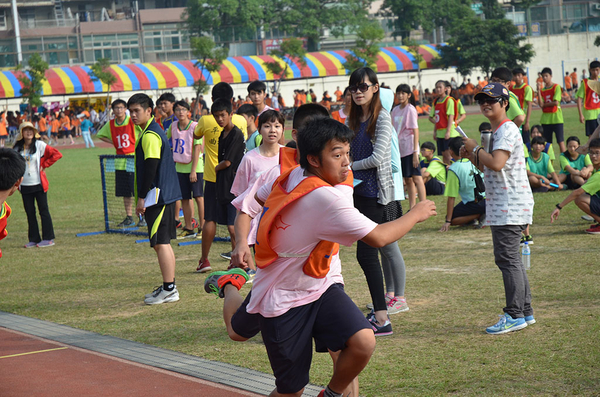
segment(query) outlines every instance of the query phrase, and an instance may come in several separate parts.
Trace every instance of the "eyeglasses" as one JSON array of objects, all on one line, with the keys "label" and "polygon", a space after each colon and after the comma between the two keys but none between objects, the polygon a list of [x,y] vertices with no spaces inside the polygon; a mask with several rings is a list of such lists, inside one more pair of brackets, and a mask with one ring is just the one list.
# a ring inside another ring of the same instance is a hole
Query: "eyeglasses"
[{"label": "eyeglasses", "polygon": [[366,83],[360,83],[362,84],[357,84],[359,85],[349,87],[349,89],[350,93],[354,94],[358,92],[359,90],[364,93],[365,92],[371,87],[375,85],[376,84],[370,84],[370,85]]},{"label": "eyeglasses", "polygon": [[477,103],[481,106],[485,105],[486,104],[492,105],[494,104],[502,101],[502,98],[487,98],[485,99],[481,99],[477,100]]}]

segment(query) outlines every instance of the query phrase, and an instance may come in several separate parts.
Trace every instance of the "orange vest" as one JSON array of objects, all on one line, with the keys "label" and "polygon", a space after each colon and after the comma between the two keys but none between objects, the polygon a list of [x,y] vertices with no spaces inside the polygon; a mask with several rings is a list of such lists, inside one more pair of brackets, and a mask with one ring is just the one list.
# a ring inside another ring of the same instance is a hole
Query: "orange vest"
[{"label": "orange vest", "polygon": [[[552,102],[558,85],[554,84],[552,87],[548,88],[549,89],[543,88],[541,91],[542,99],[544,103]],[[545,113],[553,113],[557,112],[558,108],[557,106],[552,106],[554,107],[546,107],[542,108],[544,114]]]},{"label": "orange vest", "polygon": [[452,97],[448,96],[441,103],[436,100],[435,107],[435,113],[436,123],[435,125],[437,130],[446,129],[448,126],[448,115],[446,111],[447,106],[446,102]]},{"label": "orange vest", "polygon": [[[7,222],[8,217],[11,215],[11,209],[7,202],[3,202],[4,209],[3,213],[4,212],[0,217],[0,240],[4,239],[7,235],[8,234],[6,230]],[[0,259],[2,256],[2,252],[0,248]]]},{"label": "orange vest", "polygon": [[[270,195],[264,205],[264,210],[261,216],[257,234],[255,259],[258,267],[263,269],[272,264],[279,256],[271,247],[270,242],[270,236],[271,232],[275,226],[275,221],[280,218],[280,212],[295,201],[318,188],[331,185],[317,177],[309,177],[305,179],[289,193],[281,186],[288,178],[291,172],[298,166],[289,169],[284,173],[275,181]],[[303,272],[307,275],[316,278],[324,278],[329,271],[332,257],[339,252],[339,244],[327,241],[320,241],[311,252],[303,267]]]},{"label": "orange vest", "polygon": [[600,109],[600,99],[597,93],[590,89],[589,85],[588,84],[588,79],[584,79],[583,84],[585,88],[585,101],[584,106],[586,110]]},{"label": "orange vest", "polygon": [[119,126],[115,124],[115,119],[110,121],[110,128],[112,141],[118,155],[125,155],[129,154],[134,153],[135,149],[135,137],[134,124],[130,119],[127,124]]},{"label": "orange vest", "polygon": [[522,110],[523,108],[524,110],[524,104],[525,90],[528,85],[524,82],[521,87],[517,88],[516,84],[512,86],[513,87],[509,90],[511,91],[516,95],[519,101]]},{"label": "orange vest", "polygon": [[341,118],[343,117],[340,115],[340,111],[339,110],[332,113],[331,116],[334,120],[338,121],[343,124],[345,124],[346,117]]}]

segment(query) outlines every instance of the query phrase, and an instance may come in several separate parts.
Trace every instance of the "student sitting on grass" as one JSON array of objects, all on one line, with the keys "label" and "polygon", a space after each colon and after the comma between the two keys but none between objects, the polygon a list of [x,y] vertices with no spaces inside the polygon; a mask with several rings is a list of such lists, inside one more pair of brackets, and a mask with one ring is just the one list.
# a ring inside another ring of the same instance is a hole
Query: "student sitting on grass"
[{"label": "student sitting on grass", "polygon": [[[0,151],[0,240],[4,239],[7,235],[6,227],[8,218],[11,214],[11,209],[6,200],[9,196],[15,193],[22,181],[26,168],[26,160],[14,150],[3,147]],[[2,256],[2,251],[0,248],[0,259]]]},{"label": "student sitting on grass", "polygon": [[[548,154],[544,153],[543,150],[546,144],[544,137],[536,137],[532,139],[531,144],[532,149],[528,158],[527,159],[527,174],[532,191],[537,192],[545,192],[557,189],[562,190],[563,186],[560,182]],[[549,177],[551,178],[553,183],[558,185],[558,189],[550,185]]]},{"label": "student sitting on grass", "polygon": [[[531,141],[534,137],[544,137],[544,128],[540,125],[534,125],[531,129],[530,136],[531,140],[529,142],[525,144],[528,152],[526,156],[527,158],[531,150]],[[556,159],[555,152],[554,153],[553,145],[545,140],[546,143],[542,151],[547,154],[552,162]]]},{"label": "student sitting on grass", "polygon": [[573,200],[578,207],[588,215],[592,217],[596,223],[585,231],[589,234],[600,234],[600,139],[595,139],[589,142],[589,154],[593,167],[593,171],[592,175],[584,185],[575,190],[560,203],[556,204],[556,208],[551,215],[551,223],[558,219],[561,209]]},{"label": "student sitting on grass", "polygon": [[[341,268],[332,262],[332,252],[337,252],[341,243],[350,247],[357,238],[374,247],[382,247],[401,238],[416,224],[435,214],[435,205],[430,201],[420,202],[407,214],[395,221],[379,224],[362,215],[334,186],[345,182],[350,175],[349,143],[354,134],[349,128],[332,119],[317,119],[310,122],[298,134],[300,165],[287,170],[273,183],[261,187],[256,196],[265,206],[259,228],[257,250],[257,273],[247,306],[238,291],[247,279],[246,273],[239,269],[209,276],[205,282],[205,290],[214,291],[225,298],[224,317],[229,335],[233,340],[242,341],[261,332],[275,378],[276,388],[270,396],[301,396],[309,379],[314,337],[317,351],[340,351],[332,378],[319,396],[339,396],[366,366],[375,348],[375,339],[372,325],[345,293],[338,281]],[[231,303],[237,303],[238,309],[231,311]]]},{"label": "student sitting on grass", "polygon": [[567,151],[560,154],[559,158],[561,167],[561,171],[558,175],[560,182],[564,184],[570,189],[576,189],[583,185],[590,176],[593,171],[593,166],[589,155],[583,155],[578,153],[577,150],[581,144],[579,138],[573,135],[567,139]]},{"label": "student sitting on grass", "polygon": [[[461,159],[460,154],[460,149],[463,144],[462,137],[451,138],[449,145],[452,158],[455,160],[448,169],[448,174],[444,194],[447,198],[447,211],[444,225],[440,228],[440,232],[444,232],[448,231],[451,225],[464,225],[477,219],[481,228],[485,223],[485,210],[486,208],[484,196],[479,198],[475,197],[475,182],[473,176],[474,173],[481,173],[468,159]],[[454,206],[457,197],[461,197],[461,202]]]},{"label": "student sitting on grass", "polygon": [[423,158],[420,162],[421,174],[425,183],[426,193],[427,196],[432,195],[441,195],[444,193],[446,178],[446,166],[439,157],[434,155],[435,149],[435,145],[430,142],[424,142],[421,146],[421,154]]}]

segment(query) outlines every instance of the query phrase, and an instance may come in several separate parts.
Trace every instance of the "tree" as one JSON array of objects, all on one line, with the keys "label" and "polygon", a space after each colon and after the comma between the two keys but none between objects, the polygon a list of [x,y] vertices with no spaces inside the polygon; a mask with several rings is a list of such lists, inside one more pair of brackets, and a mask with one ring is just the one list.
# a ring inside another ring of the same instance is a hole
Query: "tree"
[{"label": "tree", "polygon": [[91,66],[89,74],[92,81],[99,81],[107,86],[107,94],[106,101],[105,112],[108,110],[110,105],[109,102],[111,88],[117,81],[116,77],[110,70],[110,60],[107,58],[100,58]]},{"label": "tree", "polygon": [[276,61],[270,62],[265,62],[266,67],[277,79],[275,83],[275,92],[279,92],[279,88],[282,80],[287,78],[288,71],[293,63],[298,64],[305,68],[306,64],[305,57],[306,53],[301,40],[294,38],[283,40],[280,46],[280,49],[271,51],[269,55],[282,59],[285,66],[282,66],[280,62]]},{"label": "tree", "polygon": [[43,86],[45,79],[45,74],[49,66],[37,52],[31,55],[28,61],[28,67],[24,70],[29,74],[29,78],[23,71],[23,65],[21,64],[17,65],[16,70],[18,72],[18,80],[22,83],[21,93],[23,98],[28,102],[29,108],[29,112],[31,115],[31,107],[36,106],[40,106],[43,104],[41,97]]},{"label": "tree", "polygon": [[474,15],[455,24],[450,31],[451,36],[448,41],[448,45],[440,47],[440,58],[435,61],[436,66],[440,66],[446,69],[451,66],[456,66],[459,73],[464,76],[470,74],[473,69],[480,68],[487,73],[491,72],[495,67],[505,66],[510,69],[529,62],[535,54],[531,44],[520,44],[526,38],[518,36],[518,29],[511,21],[504,19],[482,20]]},{"label": "tree", "polygon": [[350,72],[362,67],[369,67],[376,71],[376,64],[380,49],[378,44],[384,37],[384,32],[378,22],[374,21],[368,21],[359,27],[357,34],[356,44],[351,53],[346,56],[346,61],[345,66],[349,74]]},{"label": "tree", "polygon": [[[202,76],[206,70],[206,72],[211,73],[218,72],[221,68],[224,61],[228,55],[228,49],[224,47],[217,47],[215,43],[211,38],[204,36],[200,37],[192,37],[190,40],[190,47],[191,45],[193,55],[197,58],[195,65],[200,71]],[[195,103],[198,104],[200,95],[208,91],[208,84],[206,80],[201,77],[194,83],[194,87],[196,94],[196,99]],[[194,106],[192,117],[195,118],[197,114],[197,106]]]},{"label": "tree", "polygon": [[393,33],[395,37],[400,36],[404,39],[409,37],[411,31],[420,27],[426,32],[430,32],[435,29],[440,28],[448,30],[458,21],[474,12],[470,8],[471,0],[384,0],[382,10],[385,15],[397,17],[393,25],[395,29]]}]

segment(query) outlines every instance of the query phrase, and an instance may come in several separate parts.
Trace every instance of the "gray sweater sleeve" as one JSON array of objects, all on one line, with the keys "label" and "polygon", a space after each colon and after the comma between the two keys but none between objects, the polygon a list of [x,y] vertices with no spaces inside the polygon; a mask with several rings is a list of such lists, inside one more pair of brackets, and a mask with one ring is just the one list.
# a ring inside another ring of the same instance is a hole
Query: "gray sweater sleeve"
[{"label": "gray sweater sleeve", "polygon": [[378,117],[375,133],[375,139],[372,155],[362,160],[354,161],[352,164],[352,169],[356,171],[380,167],[384,160],[389,157],[386,153],[391,151],[391,136],[393,129],[390,115],[386,110],[382,109]]}]

